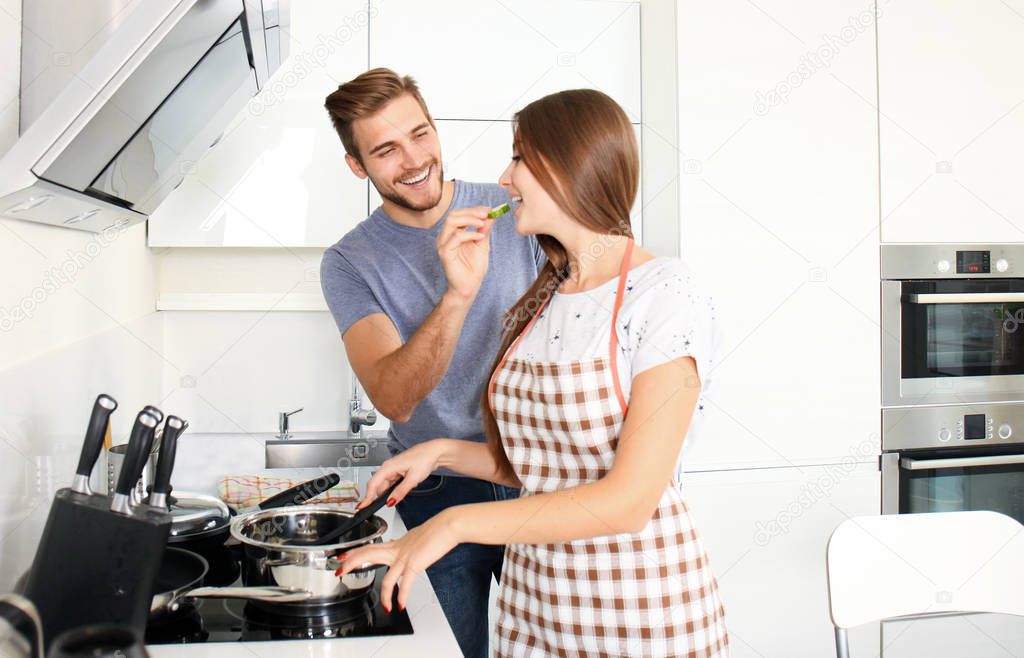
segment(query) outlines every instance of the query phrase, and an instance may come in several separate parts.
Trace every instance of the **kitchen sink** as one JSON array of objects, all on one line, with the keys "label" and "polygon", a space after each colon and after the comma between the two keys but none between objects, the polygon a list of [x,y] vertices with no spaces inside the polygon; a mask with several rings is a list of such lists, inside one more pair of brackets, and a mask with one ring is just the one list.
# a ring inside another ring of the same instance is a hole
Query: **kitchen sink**
[{"label": "kitchen sink", "polygon": [[296,432],[288,439],[269,438],[266,442],[266,468],[279,468],[338,467],[343,468],[364,466],[373,467],[378,466],[391,456],[387,448],[388,435],[386,431],[375,430],[362,432],[356,435],[344,431],[328,432]]}]

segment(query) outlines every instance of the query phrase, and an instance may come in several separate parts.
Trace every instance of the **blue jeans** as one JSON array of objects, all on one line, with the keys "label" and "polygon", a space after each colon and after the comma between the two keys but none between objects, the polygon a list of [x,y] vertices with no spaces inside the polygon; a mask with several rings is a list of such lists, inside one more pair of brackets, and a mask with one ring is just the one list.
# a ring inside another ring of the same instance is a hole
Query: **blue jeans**
[{"label": "blue jeans", "polygon": [[[491,580],[499,580],[503,561],[504,547],[468,543],[459,545],[426,570],[427,575],[464,656],[468,658],[488,658],[488,609]],[[445,509],[456,505],[504,500],[518,497],[520,491],[473,478],[434,475],[427,478],[411,491],[396,507],[408,530],[417,527]]]}]

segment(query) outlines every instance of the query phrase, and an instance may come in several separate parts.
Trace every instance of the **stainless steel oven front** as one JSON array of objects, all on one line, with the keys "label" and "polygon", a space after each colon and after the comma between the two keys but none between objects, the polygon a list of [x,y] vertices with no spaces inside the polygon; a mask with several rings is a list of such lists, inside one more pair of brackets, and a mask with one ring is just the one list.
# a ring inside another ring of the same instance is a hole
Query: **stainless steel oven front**
[{"label": "stainless steel oven front", "polygon": [[882,410],[882,514],[987,510],[1004,513],[1024,523],[1024,402],[888,409]]},{"label": "stainless steel oven front", "polygon": [[883,408],[925,405],[1024,400],[1024,244],[996,245],[894,244],[881,247],[882,401]]}]

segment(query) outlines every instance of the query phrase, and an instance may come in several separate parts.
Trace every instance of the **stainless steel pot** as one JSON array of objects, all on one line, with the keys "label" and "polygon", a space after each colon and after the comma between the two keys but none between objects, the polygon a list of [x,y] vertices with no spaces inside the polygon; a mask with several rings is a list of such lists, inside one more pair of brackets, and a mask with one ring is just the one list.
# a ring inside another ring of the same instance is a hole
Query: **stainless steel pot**
[{"label": "stainless steel pot", "polygon": [[[328,505],[303,505],[261,511],[237,517],[231,524],[231,535],[243,545],[242,581],[247,586],[277,586],[308,591],[314,594],[310,601],[325,602],[368,589],[373,585],[377,569],[373,567],[353,571],[340,578],[334,574],[341,564],[336,555],[372,543],[380,543],[388,528],[387,521],[377,516],[372,517],[331,544],[317,544],[317,538],[328,534],[354,515]],[[281,545],[286,542],[291,543],[286,547]]]}]

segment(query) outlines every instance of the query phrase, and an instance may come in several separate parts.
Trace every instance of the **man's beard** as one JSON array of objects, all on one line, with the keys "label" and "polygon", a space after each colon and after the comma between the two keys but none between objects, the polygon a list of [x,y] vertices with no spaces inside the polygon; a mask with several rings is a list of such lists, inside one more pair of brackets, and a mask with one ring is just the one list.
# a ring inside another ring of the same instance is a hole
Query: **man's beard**
[{"label": "man's beard", "polygon": [[[437,169],[438,177],[441,183],[437,197],[418,204],[412,202],[400,194],[396,188],[390,187],[384,190],[374,181],[371,180],[382,198],[398,206],[412,211],[421,212],[430,210],[437,206],[443,195],[443,169],[439,162],[434,161],[431,166]],[[402,183],[396,183],[397,186]]]}]

